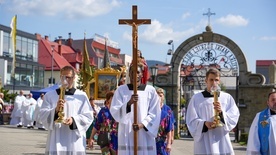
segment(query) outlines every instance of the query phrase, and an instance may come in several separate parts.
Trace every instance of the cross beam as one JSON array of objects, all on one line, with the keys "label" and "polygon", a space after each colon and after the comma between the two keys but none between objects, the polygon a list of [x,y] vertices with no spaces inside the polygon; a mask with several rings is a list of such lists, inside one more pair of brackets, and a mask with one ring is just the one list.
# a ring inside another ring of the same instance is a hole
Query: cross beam
[{"label": "cross beam", "polygon": [[203,13],[203,15],[207,15],[208,17],[208,24],[210,27],[210,17],[213,15],[215,15],[215,13],[212,13],[210,10],[210,8],[208,8],[208,12],[207,13]]},{"label": "cross beam", "polygon": [[[145,24],[151,24],[151,20],[149,19],[138,19],[137,16],[138,12],[137,10],[137,6],[133,5],[135,6],[132,6],[132,19],[119,19],[119,24],[126,24],[132,26],[132,41],[133,49],[132,53],[133,59],[132,66],[133,64],[133,77],[136,78],[137,78],[137,60],[138,42],[138,26]],[[134,155],[137,155],[138,147],[138,131],[135,130],[134,133]],[[137,106],[137,102],[134,102],[134,124],[138,124],[137,115],[137,111],[138,107]],[[133,88],[134,94],[137,94],[137,80],[133,80]]]}]

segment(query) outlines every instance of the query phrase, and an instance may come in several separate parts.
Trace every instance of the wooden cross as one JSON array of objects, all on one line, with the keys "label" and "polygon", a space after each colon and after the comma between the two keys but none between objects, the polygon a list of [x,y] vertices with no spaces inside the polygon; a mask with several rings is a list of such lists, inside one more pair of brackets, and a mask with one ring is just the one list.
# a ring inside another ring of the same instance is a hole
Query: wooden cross
[{"label": "wooden cross", "polygon": [[210,8],[208,8],[208,12],[207,13],[203,13],[203,15],[207,15],[208,17],[208,24],[210,27],[210,17],[213,15],[215,15],[215,13],[211,13]]},{"label": "wooden cross", "polygon": [[[134,79],[136,77],[137,79],[137,61],[138,43],[138,26],[142,25],[143,24],[151,24],[151,20],[149,19],[137,19],[137,14],[138,14],[137,10],[137,6],[133,5],[135,6],[132,6],[132,19],[119,19],[119,24],[126,24],[132,26],[132,37],[133,53],[132,51],[133,59],[133,63],[132,61],[133,69],[133,75]],[[137,155],[138,147],[138,131],[134,131],[134,155]],[[138,124],[137,117],[137,102],[134,102],[134,124]],[[137,94],[137,80],[133,80],[133,88],[134,94]]]}]

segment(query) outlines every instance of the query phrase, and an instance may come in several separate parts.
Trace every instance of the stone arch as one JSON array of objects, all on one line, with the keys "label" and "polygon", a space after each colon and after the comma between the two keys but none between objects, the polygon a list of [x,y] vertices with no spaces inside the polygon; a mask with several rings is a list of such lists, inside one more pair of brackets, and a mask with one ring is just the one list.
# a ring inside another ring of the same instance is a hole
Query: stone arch
[{"label": "stone arch", "polygon": [[[185,54],[192,48],[202,43],[211,42],[218,43],[223,45],[229,48],[235,56],[238,62],[239,68],[239,85],[263,85],[265,82],[265,78],[263,75],[259,74],[252,74],[252,73],[248,71],[247,61],[245,56],[240,48],[234,41],[227,37],[220,34],[214,33],[213,32],[208,30],[208,25],[206,28],[207,31],[200,34],[195,35],[189,38],[179,45],[175,51],[173,55],[170,63],[172,66],[172,73],[171,78],[169,77],[166,78],[171,80],[167,83],[171,83],[172,87],[172,94],[174,97],[177,103],[179,103],[180,102],[179,91],[178,91],[180,87],[180,72],[181,63]],[[161,77],[158,79],[163,78],[164,80],[164,77]]]},{"label": "stone arch", "polygon": [[[248,70],[247,61],[245,56],[240,48],[234,41],[227,37],[223,35],[212,32],[210,27],[208,25],[205,30],[207,31],[200,34],[195,35],[187,39],[176,48],[173,55],[170,63],[172,67],[170,73],[166,75],[158,75],[156,79],[157,85],[163,87],[171,92],[167,99],[171,104],[174,108],[173,109],[176,118],[179,118],[179,113],[180,93],[179,88],[180,90],[180,72],[181,64],[185,55],[189,50],[198,45],[204,43],[212,42],[217,43],[223,45],[229,49],[233,53],[236,58],[238,63],[239,69],[238,80],[239,78],[238,88],[240,91],[237,98],[239,100],[240,98],[249,101],[246,92],[257,87],[261,87],[265,82],[265,77],[261,74],[253,74]],[[250,125],[245,123],[244,122],[251,122],[251,118],[243,121],[241,126],[245,128]],[[176,133],[178,133],[179,125],[176,129]],[[247,112],[247,110],[241,110],[241,112]],[[237,103],[240,101],[236,101]]]},{"label": "stone arch", "polygon": [[248,71],[247,61],[242,51],[236,43],[227,37],[220,34],[214,33],[210,31],[206,31],[208,32],[203,32],[202,34],[198,34],[191,37],[186,40],[181,44],[177,48],[171,60],[171,63],[173,67],[172,74],[173,72],[173,83],[175,87],[179,82],[179,72],[183,56],[193,47],[202,43],[207,42],[212,42],[221,44],[227,47],[232,51],[236,58],[238,62],[239,66],[239,81],[240,85],[258,85],[263,84],[265,83],[265,79],[263,75],[259,74],[252,74],[252,73]]}]

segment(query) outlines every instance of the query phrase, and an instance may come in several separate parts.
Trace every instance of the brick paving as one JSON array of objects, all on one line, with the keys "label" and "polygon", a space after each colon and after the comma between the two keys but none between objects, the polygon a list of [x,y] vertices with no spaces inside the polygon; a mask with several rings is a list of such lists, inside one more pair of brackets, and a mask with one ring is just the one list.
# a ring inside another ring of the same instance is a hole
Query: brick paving
[{"label": "brick paving", "polygon": [[[47,135],[48,131],[39,130],[37,129],[17,128],[13,126],[7,125],[0,125],[0,155],[43,155],[45,150],[46,140]],[[193,153],[193,139],[191,138],[182,138],[178,140],[175,140],[173,145],[172,146],[172,150],[171,155],[192,155]],[[233,146],[235,151],[235,155],[244,155],[245,153],[246,147],[238,145],[237,143],[233,143]],[[101,154],[99,146],[96,145],[93,150],[88,150],[87,148],[87,154],[90,155],[99,155]]]}]

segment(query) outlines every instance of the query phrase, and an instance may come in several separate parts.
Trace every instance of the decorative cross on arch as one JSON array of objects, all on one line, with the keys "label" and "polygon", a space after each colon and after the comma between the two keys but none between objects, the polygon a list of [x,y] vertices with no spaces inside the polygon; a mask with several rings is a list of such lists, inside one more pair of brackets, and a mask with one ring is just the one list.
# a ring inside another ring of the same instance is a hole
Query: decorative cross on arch
[{"label": "decorative cross on arch", "polygon": [[208,8],[208,12],[207,13],[203,13],[203,16],[206,15],[208,16],[208,24],[210,27],[210,17],[213,15],[215,15],[215,13],[212,13],[210,10],[210,8]]},{"label": "decorative cross on arch", "polygon": [[[151,24],[151,20],[149,19],[138,19],[137,16],[138,12],[137,10],[137,6],[133,5],[135,6],[132,6],[132,19],[119,19],[119,24],[126,24],[132,26],[132,37],[133,53],[132,51],[133,59],[133,77],[137,77],[137,61],[138,43],[138,26],[145,24]],[[135,131],[134,129],[134,155],[137,155],[138,147],[138,131]],[[137,115],[137,111],[138,107],[137,106],[137,102],[134,102],[134,124],[138,125]],[[134,94],[137,94],[137,80],[133,80],[133,90]]]}]

